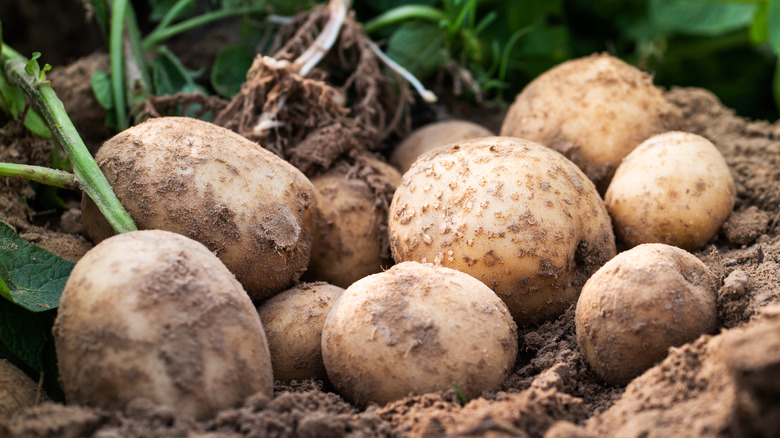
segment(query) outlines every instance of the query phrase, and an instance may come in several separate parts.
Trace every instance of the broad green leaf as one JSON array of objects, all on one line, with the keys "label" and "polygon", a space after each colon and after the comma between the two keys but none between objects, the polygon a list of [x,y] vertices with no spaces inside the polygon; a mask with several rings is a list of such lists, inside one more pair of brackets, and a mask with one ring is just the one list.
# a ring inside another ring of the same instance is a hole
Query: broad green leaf
[{"label": "broad green leaf", "polygon": [[757,45],[764,43],[769,38],[768,17],[768,4],[762,2],[757,10],[752,24],[750,27],[750,37],[752,42]]},{"label": "broad green leaf", "polygon": [[752,22],[758,7],[756,3],[742,3],[712,2],[696,0],[650,0],[649,7],[650,16],[655,25],[664,31],[707,36],[714,36],[740,29],[747,28]]},{"label": "broad green leaf", "polygon": [[20,238],[10,226],[0,221],[0,282],[0,294],[7,300],[32,312],[41,312],[57,308],[62,291],[73,267],[74,263],[63,259]]},{"label": "broad green leaf", "polygon": [[[8,82],[2,74],[0,74],[0,109],[9,113],[13,118],[17,119],[24,111],[26,104],[26,98],[23,92],[18,88]],[[51,133],[47,125],[38,112],[32,109],[28,109],[24,122],[26,128],[41,138],[47,139],[51,139]]]},{"label": "broad green leaf", "polygon": [[147,63],[152,70],[152,80],[154,87],[155,95],[167,95],[199,91],[205,93],[204,89],[196,84],[194,80],[201,72],[187,70],[182,64],[180,60],[168,49],[164,46],[160,46],[157,50],[161,56]]},{"label": "broad green leaf", "polygon": [[91,87],[96,98],[96,99],[103,109],[110,110],[114,107],[112,90],[110,77],[107,72],[98,69],[91,77]]},{"label": "broad green leaf", "polygon": [[442,29],[435,25],[419,22],[409,22],[401,25],[389,38],[386,51],[389,56],[420,79],[426,78],[435,72],[446,60],[444,44],[445,37]]},{"label": "broad green leaf", "polygon": [[768,34],[769,41],[772,48],[775,53],[780,55],[780,0],[767,0],[768,2],[767,10]]},{"label": "broad green leaf", "polygon": [[20,307],[0,297],[0,341],[10,350],[25,363],[37,371],[44,371],[43,356],[45,347],[50,335],[46,332],[52,328],[46,323],[51,317],[45,313],[35,313]]},{"label": "broad green leaf", "polygon": [[222,49],[216,56],[211,75],[211,83],[217,93],[226,98],[230,98],[239,93],[242,84],[246,81],[246,75],[253,61],[254,54],[250,49],[243,45],[231,45]]},{"label": "broad green leaf", "polygon": [[52,137],[51,131],[43,118],[36,110],[30,109],[27,113],[25,117],[24,123],[26,128],[33,133],[39,137],[46,139],[51,139]]}]

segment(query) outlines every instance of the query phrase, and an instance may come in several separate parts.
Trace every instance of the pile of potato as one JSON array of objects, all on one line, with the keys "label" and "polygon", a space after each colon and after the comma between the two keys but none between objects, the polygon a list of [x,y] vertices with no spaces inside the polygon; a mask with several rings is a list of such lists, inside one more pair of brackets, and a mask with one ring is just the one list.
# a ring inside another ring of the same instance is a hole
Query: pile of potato
[{"label": "pile of potato", "polygon": [[[88,232],[99,244],[77,264],[63,294],[55,331],[62,382],[68,402],[122,409],[131,400],[141,396],[203,419],[260,391],[271,397],[273,380],[328,379],[343,396],[359,406],[386,403],[412,394],[455,389],[470,398],[498,389],[514,368],[518,347],[517,329],[555,318],[576,304],[576,335],[584,356],[604,381],[624,383],[664,357],[666,350],[715,329],[715,291],[720,280],[689,252],[710,242],[733,207],[736,187],[723,158],[708,139],[677,131],[680,116],[647,75],[606,54],[563,63],[535,80],[516,99],[498,136],[464,121],[427,126],[396,150],[391,159],[397,170],[378,160],[369,173],[395,192],[385,215],[364,174],[343,166],[310,178],[253,142],[206,122],[182,118],[156,118],[127,130],[105,143],[95,158],[142,231],[112,237],[97,209],[85,198],[83,210]],[[382,241],[388,243],[393,258],[382,255]]]}]

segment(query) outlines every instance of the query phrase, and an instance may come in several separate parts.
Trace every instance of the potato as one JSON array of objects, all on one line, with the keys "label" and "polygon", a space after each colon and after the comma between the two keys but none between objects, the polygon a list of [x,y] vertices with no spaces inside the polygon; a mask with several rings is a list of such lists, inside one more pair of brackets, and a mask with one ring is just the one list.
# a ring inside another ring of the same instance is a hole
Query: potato
[{"label": "potato", "polygon": [[644,243],[663,243],[676,246],[691,251],[700,249],[717,234],[721,226],[733,209],[736,197],[735,182],[722,155],[710,141],[695,134],[676,131],[654,136],[644,142],[626,157],[620,165],[605,195],[605,202],[614,224],[616,234],[629,248]]},{"label": "potato", "polygon": [[312,179],[317,198],[318,223],[308,269],[304,278],[311,281],[324,281],[343,288],[368,275],[376,273],[393,264],[388,245],[387,230],[387,208],[401,179],[400,173],[389,165],[375,158],[365,156],[352,164],[342,162],[323,174]]},{"label": "potato", "polygon": [[257,309],[267,337],[275,379],[284,383],[294,380],[316,379],[325,380],[327,376],[322,358],[321,342],[323,325],[327,316],[333,305],[343,292],[342,288],[324,282],[302,283],[267,300]]},{"label": "potato", "polygon": [[650,76],[616,58],[606,54],[600,54],[565,62],[544,73],[531,82],[516,98],[509,110],[500,131],[501,135],[514,136],[536,141],[561,152],[579,166],[602,192],[606,189],[613,174],[623,157],[652,135],[679,128],[682,116],[679,110],[671,104],[653,84]]},{"label": "potato", "polygon": [[0,419],[8,419],[17,412],[27,407],[34,405],[40,396],[46,398],[40,392],[36,383],[31,379],[21,370],[5,359],[0,359]]},{"label": "potato", "polygon": [[[96,155],[97,161],[120,200],[140,229],[159,229],[179,233],[202,243],[215,253],[236,276],[252,299],[263,299],[289,287],[298,280],[308,265],[316,222],[314,189],[309,180],[293,166],[256,144],[226,129],[195,119],[175,117],[161,117],[144,122],[121,133],[104,143]],[[93,240],[100,241],[114,233],[90,199],[84,196],[82,208],[86,229]]]},{"label": "potato", "polygon": [[623,384],[665,358],[668,349],[694,340],[702,334],[713,332],[716,326],[716,294],[719,283],[718,278],[695,256],[679,248],[663,244],[644,244],[621,253],[607,263],[592,276],[583,287],[575,312],[576,336],[581,352],[596,373],[608,383]]},{"label": "potato", "polygon": [[437,147],[464,140],[483,137],[494,136],[493,132],[482,126],[466,120],[448,120],[431,123],[423,126],[414,131],[394,149],[390,157],[390,163],[402,173],[406,172],[415,160],[424,153]]},{"label": "potato", "polygon": [[468,399],[487,391],[496,390],[512,370],[517,352],[517,329],[504,303],[487,287],[479,281],[459,271],[415,262],[406,262],[360,280],[346,289],[327,317],[322,334],[322,353],[326,369],[332,383],[344,397],[360,406],[375,403],[382,405],[409,395],[452,389],[456,383]]},{"label": "potato", "polygon": [[258,392],[271,397],[273,384],[270,356],[263,328],[251,300],[238,282],[220,260],[203,245],[178,234],[157,230],[126,233],[109,238],[94,247],[76,264],[63,291],[53,331],[62,386],[67,402],[121,410],[133,399],[144,398],[199,419],[209,418],[221,409],[238,405],[247,397]]},{"label": "potato", "polygon": [[504,300],[518,324],[524,325],[554,317],[576,302],[581,287],[592,273],[615,254],[614,236],[608,214],[592,182],[571,162],[557,152],[528,140],[506,137],[490,137],[465,141],[429,152],[420,157],[404,176],[391,204],[389,224],[392,251],[395,260],[428,262],[456,269],[480,279]]}]

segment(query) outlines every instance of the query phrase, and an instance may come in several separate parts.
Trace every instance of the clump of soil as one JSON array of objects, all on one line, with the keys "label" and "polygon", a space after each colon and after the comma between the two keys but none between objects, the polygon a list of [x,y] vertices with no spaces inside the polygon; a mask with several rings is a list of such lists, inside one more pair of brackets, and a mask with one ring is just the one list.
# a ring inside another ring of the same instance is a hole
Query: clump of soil
[{"label": "clump of soil", "polygon": [[[674,89],[666,94],[684,114],[684,130],[706,136],[720,149],[733,172],[737,186],[737,207],[716,239],[697,254],[723,281],[718,294],[719,332],[671,350],[667,358],[625,386],[610,386],[600,381],[584,360],[576,345],[572,308],[553,321],[520,330],[520,351],[515,369],[499,391],[461,404],[454,390],[409,397],[383,406],[371,406],[363,411],[347,403],[326,382],[312,381],[276,386],[273,400],[253,395],[239,408],[227,409],[208,421],[197,422],[139,399],[122,412],[50,403],[28,408],[10,419],[0,419],[0,435],[12,437],[62,436],[112,437],[157,436],[199,436],[222,437],[253,436],[519,436],[523,437],[678,436],[773,436],[780,427],[780,387],[777,383],[780,362],[780,124],[738,118],[709,93],[698,89]],[[32,228],[28,218],[35,213],[14,204],[27,185],[7,180],[0,194],[2,218],[27,233]],[[1,144],[12,144],[21,134],[17,132]],[[6,145],[4,158],[13,155]]]}]

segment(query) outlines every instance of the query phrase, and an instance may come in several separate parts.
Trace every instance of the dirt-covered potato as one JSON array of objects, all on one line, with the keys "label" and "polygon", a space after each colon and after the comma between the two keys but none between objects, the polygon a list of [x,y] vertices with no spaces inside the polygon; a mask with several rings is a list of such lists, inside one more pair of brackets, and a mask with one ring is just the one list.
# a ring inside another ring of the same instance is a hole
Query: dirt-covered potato
[{"label": "dirt-covered potato", "polygon": [[580,350],[595,372],[605,381],[618,384],[627,382],[664,358],[669,348],[692,341],[703,334],[712,332],[716,325],[716,294],[719,279],[698,259],[683,249],[663,244],[644,244],[621,253],[607,263],[592,276],[583,287],[575,312],[576,335]]},{"label": "dirt-covered potato", "polygon": [[[148,120],[121,133],[104,143],[96,155],[96,160],[119,198],[140,229],[160,229],[179,233],[202,243],[215,253],[236,276],[253,299],[263,299],[289,287],[298,280],[308,265],[316,220],[314,190],[309,180],[296,168],[258,145],[226,129],[195,119],[175,117],[162,117]],[[114,234],[94,204],[85,195],[83,203],[83,214],[87,232],[96,242]]]},{"label": "dirt-covered potato", "polygon": [[391,246],[395,260],[428,262],[456,269],[480,279],[505,301],[518,324],[526,324],[554,317],[576,302],[580,289],[588,277],[615,254],[614,236],[608,214],[594,185],[575,165],[556,151],[527,140],[508,137],[489,137],[465,141],[431,151],[421,156],[404,176],[392,202],[389,223]]},{"label": "dirt-covered potato", "polygon": [[217,257],[201,244],[178,234],[156,230],[147,230],[116,235],[98,244],[76,264],[63,291],[53,331],[62,386],[68,402],[102,407],[108,409],[122,409],[134,398],[145,398],[200,419],[207,418],[222,409],[240,404],[244,398],[259,392],[271,397],[273,384],[271,361],[264,331],[254,306],[241,285]]},{"label": "dirt-covered potato", "polygon": [[379,272],[393,263],[390,253],[387,235],[387,210],[393,194],[401,179],[400,173],[391,166],[375,158],[364,156],[353,163],[341,162],[322,175],[312,178],[317,198],[318,223],[308,270],[305,275],[306,281],[324,281],[343,288],[368,275]]},{"label": "dirt-covered potato", "polygon": [[690,133],[675,131],[650,137],[627,156],[619,166],[605,196],[605,203],[613,221],[616,233],[629,248],[642,243],[664,243],[692,251],[701,248],[717,234],[721,226],[733,209],[736,197],[735,183],[725,159],[711,142],[703,137]]},{"label": "dirt-covered potato", "polygon": [[651,76],[610,55],[600,54],[564,62],[539,76],[520,93],[508,111],[500,131],[501,135],[514,136],[536,141],[561,152],[579,166],[597,186],[601,192],[605,190],[616,168],[622,159],[643,141],[653,135],[679,128],[682,115],[653,84]]},{"label": "dirt-covered potato", "polygon": [[415,160],[424,153],[437,147],[464,140],[496,135],[483,126],[466,120],[448,120],[427,124],[414,131],[394,149],[390,157],[390,163],[402,173],[406,172]]},{"label": "dirt-covered potato", "polygon": [[346,289],[327,317],[322,335],[322,353],[326,369],[332,383],[345,398],[361,406],[371,403],[384,404],[410,395],[452,389],[456,383],[468,399],[487,391],[496,390],[512,370],[517,352],[517,328],[504,303],[486,286],[469,275],[447,268],[414,262],[406,262],[360,280]]},{"label": "dirt-covered potato", "polygon": [[322,358],[321,341],[324,323],[333,305],[343,293],[344,289],[324,282],[302,283],[267,300],[257,309],[267,337],[275,379],[284,383],[294,380],[316,379],[325,380],[327,376]]},{"label": "dirt-covered potato", "polygon": [[[8,419],[15,413],[23,409],[35,404],[39,397],[38,385],[21,370],[5,359],[0,359],[0,419]],[[40,397],[45,397],[41,393]]]}]

